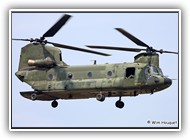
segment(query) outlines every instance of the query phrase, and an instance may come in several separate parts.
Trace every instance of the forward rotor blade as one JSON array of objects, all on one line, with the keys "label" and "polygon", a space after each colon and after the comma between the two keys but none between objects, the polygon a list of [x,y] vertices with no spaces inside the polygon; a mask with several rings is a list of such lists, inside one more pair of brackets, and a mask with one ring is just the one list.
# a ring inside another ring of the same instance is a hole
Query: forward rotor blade
[{"label": "forward rotor blade", "polygon": [[165,51],[161,49],[162,50],[153,50],[162,54],[163,53],[167,53],[178,54],[178,52],[166,51]]},{"label": "forward rotor blade", "polygon": [[55,35],[62,26],[68,21],[71,16],[66,14],[62,17],[62,18],[55,23],[43,36],[43,38],[47,37],[51,37]]},{"label": "forward rotor blade", "polygon": [[121,28],[114,28],[121,33],[132,41],[136,44],[140,46],[148,47],[149,49],[149,46],[134,36],[128,32]]},{"label": "forward rotor blade", "polygon": [[106,56],[110,56],[110,54],[103,53],[94,51],[81,48],[79,48],[67,45],[60,44],[51,42],[46,42],[53,45],[56,47],[58,47],[72,50],[80,51],[90,53],[101,55]]},{"label": "forward rotor blade", "polygon": [[85,45],[90,48],[101,49],[115,50],[125,51],[138,52],[142,51],[146,51],[146,49],[132,48],[127,48],[119,47],[105,46],[99,46],[89,45]]}]

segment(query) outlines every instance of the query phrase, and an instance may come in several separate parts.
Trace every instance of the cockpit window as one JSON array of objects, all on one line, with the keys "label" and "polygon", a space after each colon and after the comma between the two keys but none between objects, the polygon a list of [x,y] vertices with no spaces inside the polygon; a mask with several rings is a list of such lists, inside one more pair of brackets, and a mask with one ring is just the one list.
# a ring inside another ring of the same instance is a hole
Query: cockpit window
[{"label": "cockpit window", "polygon": [[145,72],[147,74],[151,74],[151,68],[150,67],[146,67]]},{"label": "cockpit window", "polygon": [[159,68],[158,67],[159,74],[163,76],[163,73],[161,69]]},{"label": "cockpit window", "polygon": [[145,70],[145,74],[150,75],[154,74],[163,75],[163,74],[160,68],[158,68],[154,66],[147,66]]},{"label": "cockpit window", "polygon": [[156,67],[152,66],[152,70],[153,74],[159,74],[158,69]]}]

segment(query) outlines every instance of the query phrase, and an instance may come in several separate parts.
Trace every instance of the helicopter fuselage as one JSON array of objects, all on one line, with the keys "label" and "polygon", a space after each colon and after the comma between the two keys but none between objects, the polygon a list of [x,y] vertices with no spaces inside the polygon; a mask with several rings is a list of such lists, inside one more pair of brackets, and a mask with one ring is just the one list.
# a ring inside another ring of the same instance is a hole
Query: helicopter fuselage
[{"label": "helicopter fuselage", "polygon": [[[37,45],[29,44],[22,48],[21,54],[21,58],[18,72],[16,72],[16,76],[22,81],[30,85],[35,91],[31,91],[21,92],[21,95],[29,99],[34,100],[45,100],[68,99],[77,99],[96,98],[99,93],[105,97],[136,96],[140,94],[152,93],[160,91],[170,86],[172,81],[164,76],[158,66],[151,65],[151,66],[144,62],[146,58],[143,53],[136,56],[134,63],[126,63],[108,64],[80,66],[69,66],[62,62],[59,49],[51,47],[47,47],[42,45]],[[36,55],[37,52],[40,55]],[[155,62],[158,63],[157,59]]]}]

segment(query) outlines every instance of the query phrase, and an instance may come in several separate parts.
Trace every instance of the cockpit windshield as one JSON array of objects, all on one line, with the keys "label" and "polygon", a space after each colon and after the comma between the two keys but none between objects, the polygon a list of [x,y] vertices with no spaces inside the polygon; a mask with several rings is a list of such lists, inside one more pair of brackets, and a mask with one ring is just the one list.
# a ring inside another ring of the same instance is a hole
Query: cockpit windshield
[{"label": "cockpit windshield", "polygon": [[145,74],[152,75],[152,74],[163,75],[162,70],[160,68],[153,66],[147,66],[145,70]]},{"label": "cockpit windshield", "polygon": [[159,68],[158,67],[159,74],[163,76],[163,73],[161,69]]},{"label": "cockpit windshield", "polygon": [[153,74],[159,74],[159,72],[157,68],[153,66],[151,66]]}]

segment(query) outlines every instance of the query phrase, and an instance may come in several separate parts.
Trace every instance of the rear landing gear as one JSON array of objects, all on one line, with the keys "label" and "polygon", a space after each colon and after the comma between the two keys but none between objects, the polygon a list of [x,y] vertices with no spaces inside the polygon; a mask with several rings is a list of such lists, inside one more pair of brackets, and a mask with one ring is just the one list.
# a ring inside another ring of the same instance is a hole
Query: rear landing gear
[{"label": "rear landing gear", "polygon": [[116,101],[115,106],[118,108],[122,109],[124,107],[124,103],[125,102],[121,101],[121,96],[120,96],[118,101]]},{"label": "rear landing gear", "polygon": [[51,104],[52,107],[55,108],[58,106],[58,103],[55,99]]},{"label": "rear landing gear", "polygon": [[37,94],[36,93],[32,93],[31,96],[31,100],[35,101],[37,98]]}]

